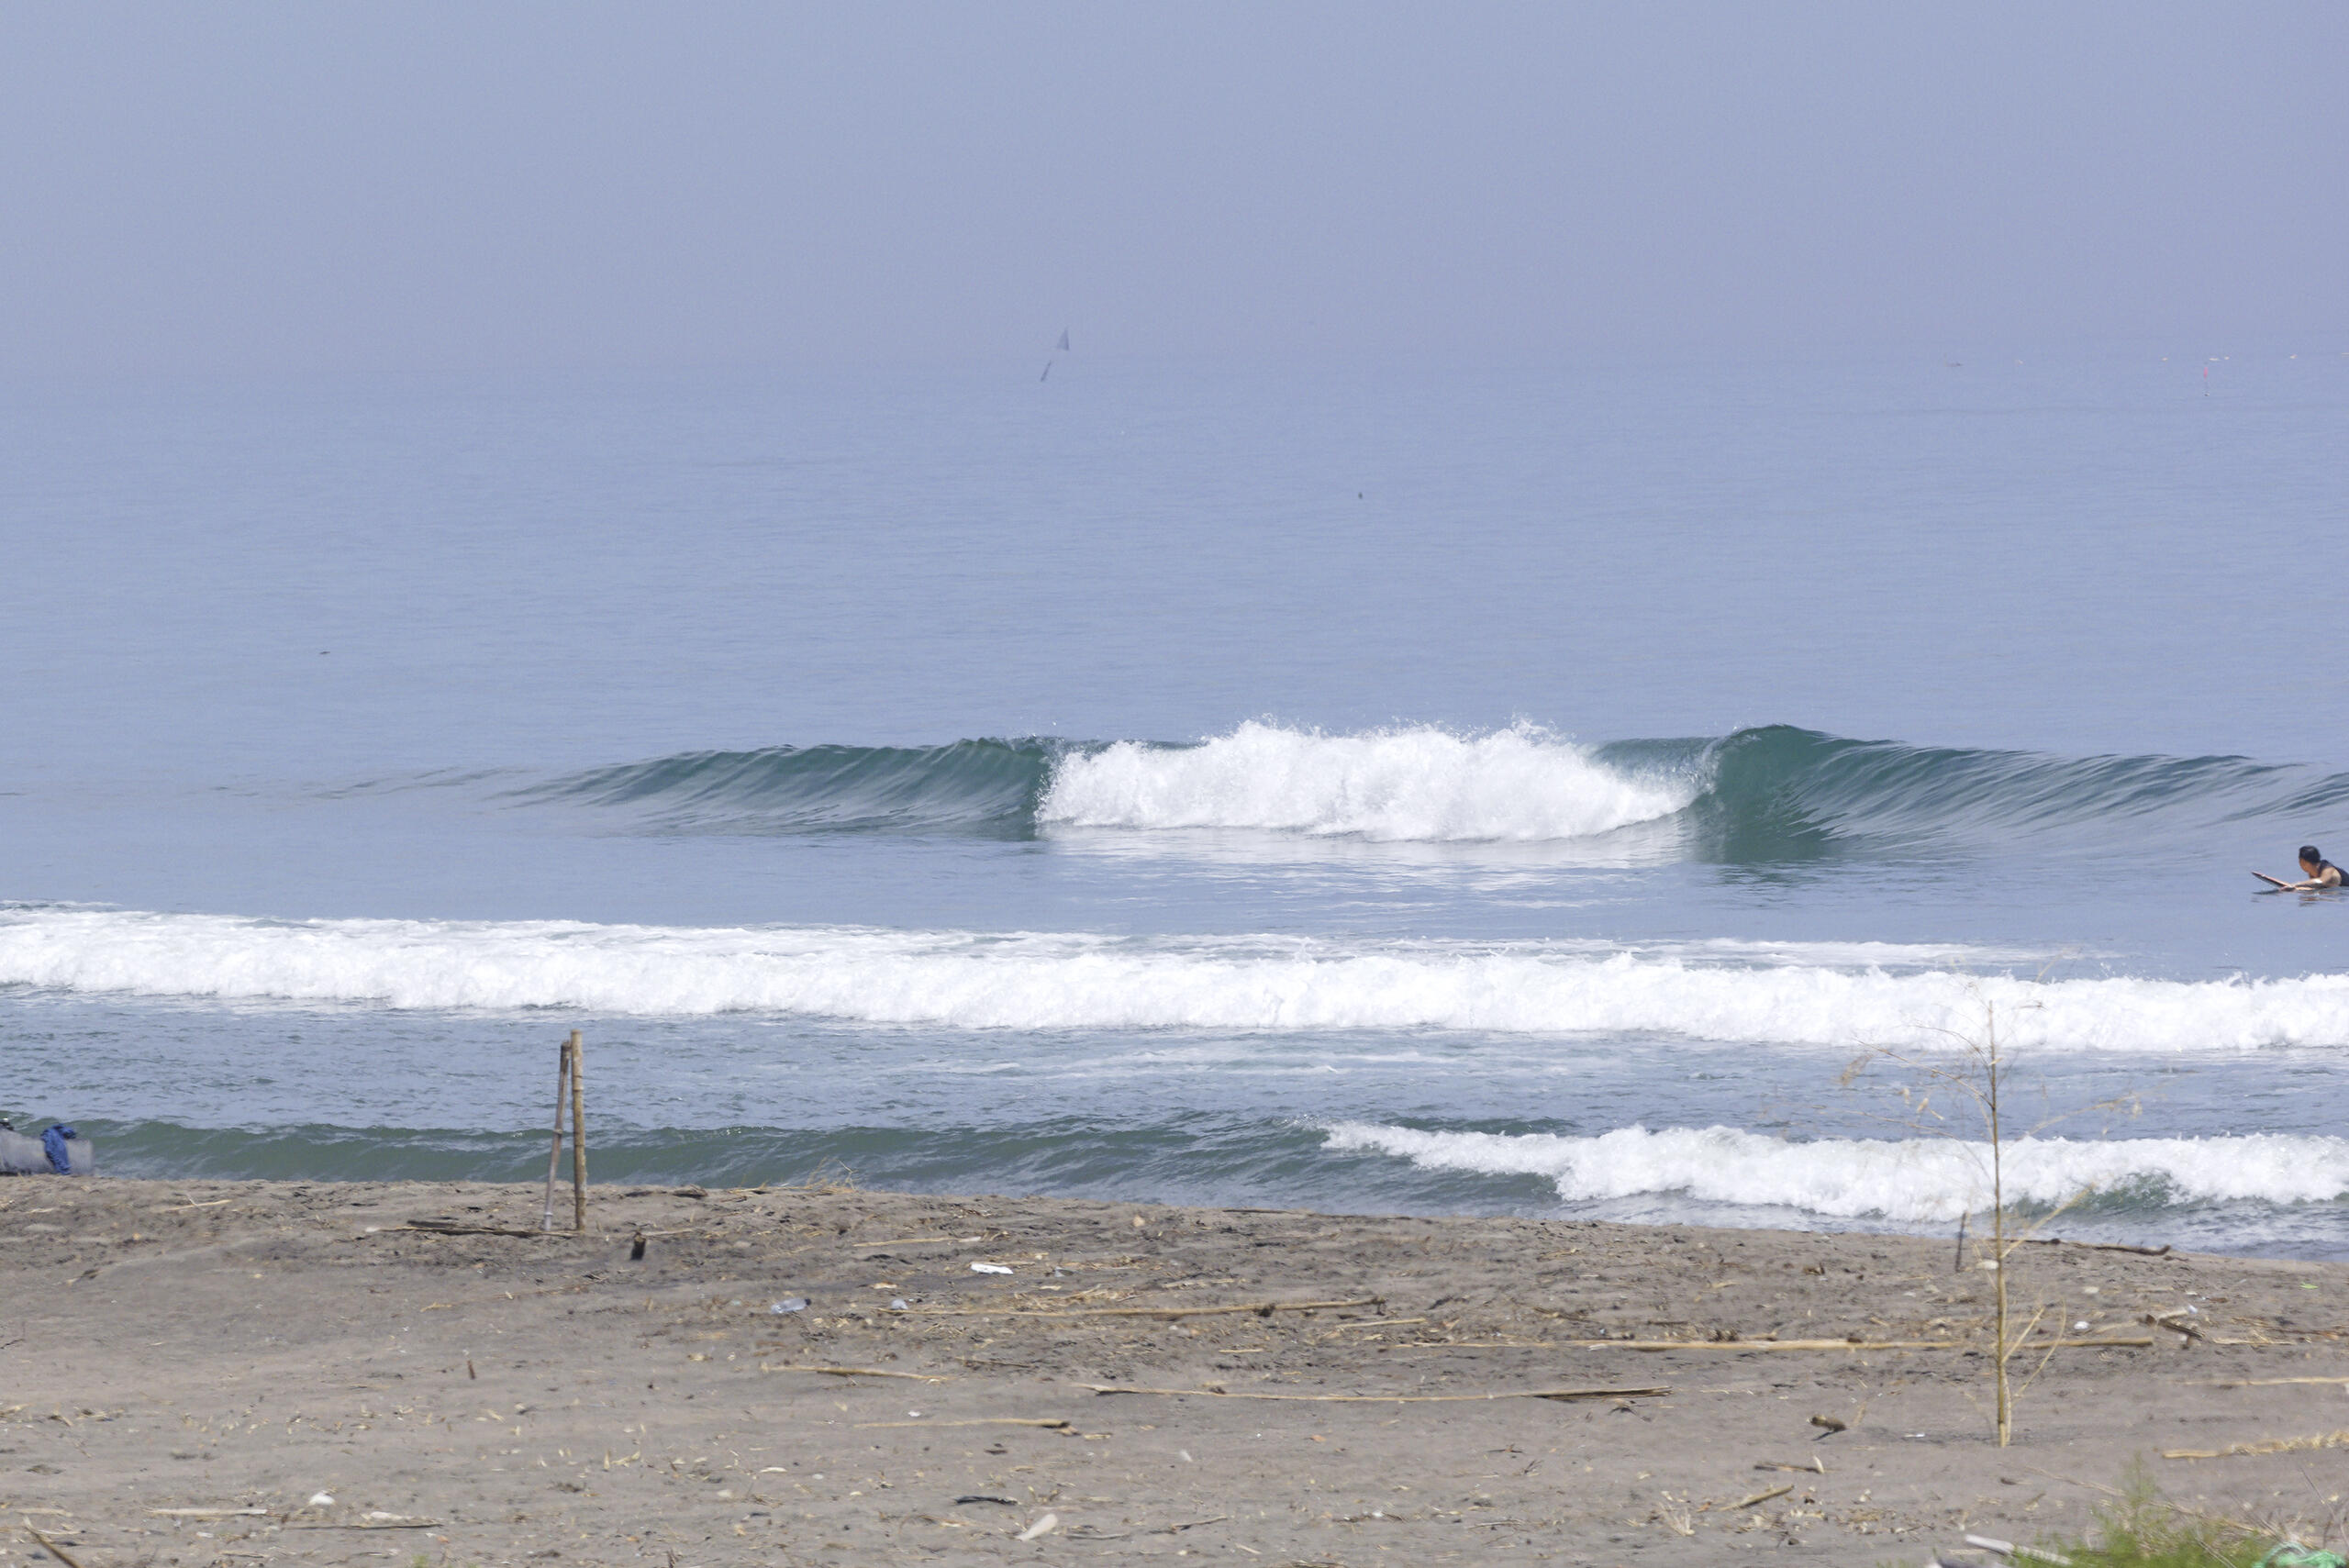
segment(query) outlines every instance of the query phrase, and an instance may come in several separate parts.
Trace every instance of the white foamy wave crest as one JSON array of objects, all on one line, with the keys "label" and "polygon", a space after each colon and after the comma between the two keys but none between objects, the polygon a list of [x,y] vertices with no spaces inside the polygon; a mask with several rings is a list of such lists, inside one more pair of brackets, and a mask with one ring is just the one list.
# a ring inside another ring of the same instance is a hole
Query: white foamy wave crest
[{"label": "white foamy wave crest", "polygon": [[[1789,1208],[1832,1218],[1948,1222],[1988,1205],[1987,1146],[1943,1140],[1790,1141],[1724,1127],[1650,1130],[1635,1126],[1594,1137],[1441,1132],[1350,1122],[1328,1129],[1328,1149],[1392,1154],[1426,1169],[1544,1177],[1569,1202],[1671,1194],[1725,1206]],[[2332,1201],[2349,1193],[2349,1139],[2277,1134],[2195,1139],[2076,1140],[2024,1138],[2004,1147],[2004,1180],[2010,1200],[2041,1205],[2061,1204],[2086,1192],[2125,1192],[2136,1201],[2173,1204],[2247,1199],[2279,1204]]]},{"label": "white foamy wave crest", "polygon": [[1672,815],[1694,800],[1697,783],[1631,778],[1596,762],[1586,751],[1524,726],[1470,739],[1427,728],[1333,737],[1252,722],[1199,746],[1174,749],[1125,742],[1061,760],[1039,807],[1041,821],[1074,826],[1137,828],[1247,828],[1364,838],[1383,841],[1537,841],[1585,838]]},{"label": "white foamy wave crest", "polygon": [[1947,1045],[1947,1031],[1978,1029],[1986,1003],[1997,1008],[2002,1040],[2014,1048],[2193,1051],[2349,1044],[2349,975],[2230,983],[2111,978],[2051,981],[1848,963],[1852,949],[1783,946],[1765,958],[1724,959],[1705,946],[1612,952],[1575,943],[1351,942],[1302,939],[1118,938],[821,927],[699,929],[550,922],[284,920],[49,907],[0,909],[0,983],[81,992],[349,1002],[417,1008],[559,1006],[647,1017],[743,1011],[974,1029],[1189,1029],[1237,1032],[1434,1029],[1553,1036],[1664,1036],[1724,1042],[1831,1047]]}]

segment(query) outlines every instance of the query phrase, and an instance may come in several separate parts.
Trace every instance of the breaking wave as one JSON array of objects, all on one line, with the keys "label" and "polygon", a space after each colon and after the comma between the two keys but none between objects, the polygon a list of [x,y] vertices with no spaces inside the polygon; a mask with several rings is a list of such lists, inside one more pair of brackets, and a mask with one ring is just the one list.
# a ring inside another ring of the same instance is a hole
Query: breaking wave
[{"label": "breaking wave", "polygon": [[735,1011],[960,1029],[1196,1029],[1241,1033],[1379,1029],[1460,1030],[1514,1035],[1645,1036],[1791,1046],[1933,1045],[1979,1024],[1985,1004],[1997,1007],[2001,1038],[2017,1048],[2196,1052],[2349,1045],[2349,974],[2213,983],[2113,976],[2046,980],[1953,970],[1948,950],[1687,944],[1630,949],[1586,942],[1386,941],[1292,938],[1121,938],[1086,934],[907,931],[852,927],[685,928],[532,921],[281,920],[34,906],[0,909],[0,984],[83,993],[347,1003],[399,1008],[573,1008],[616,1015],[696,1016]]},{"label": "breaking wave", "polygon": [[2230,757],[2071,757],[1851,740],[1780,725],[1744,729],[1722,738],[1623,740],[1588,747],[1528,726],[1471,735],[1420,726],[1337,735],[1250,722],[1198,743],[975,739],[931,747],[815,746],[695,752],[590,770],[509,792],[514,800],[620,809],[649,831],[749,833],[895,832],[1025,837],[1072,827],[1132,834],[1212,828],[1380,841],[1537,843],[1591,839],[1647,825],[1674,834],[1688,857],[1733,863],[1775,863],[1880,848],[2051,834],[2139,840],[2164,818],[2186,833],[2228,820],[2321,814],[2349,801],[2349,777]]},{"label": "breaking wave", "polygon": [[1237,828],[1392,840],[1531,841],[1585,838],[1668,817],[1693,803],[1699,782],[1685,769],[1639,773],[1609,767],[1583,749],[1522,727],[1471,739],[1427,728],[1334,737],[1248,723],[1226,737],[1180,750],[1123,742],[1063,758],[1038,808],[1041,821],[1085,827],[1136,828]]},{"label": "breaking wave", "polygon": [[[1833,1218],[1946,1222],[1988,1207],[1987,1146],[1937,1139],[1911,1140],[1835,1140],[1798,1142],[1724,1127],[1650,1130],[1635,1126],[1592,1137],[1424,1130],[1349,1122],[1327,1129],[1328,1150],[1392,1155],[1422,1169],[1546,1178],[1568,1202],[1670,1195],[1709,1204],[1791,1209]],[[2349,1195],[2349,1138],[2279,1135],[2094,1140],[2025,1137],[2004,1146],[2003,1178],[2010,1200],[2039,1207],[2061,1205],[2087,1194],[2132,1207],[2248,1200],[2280,1205],[2330,1202]]]}]

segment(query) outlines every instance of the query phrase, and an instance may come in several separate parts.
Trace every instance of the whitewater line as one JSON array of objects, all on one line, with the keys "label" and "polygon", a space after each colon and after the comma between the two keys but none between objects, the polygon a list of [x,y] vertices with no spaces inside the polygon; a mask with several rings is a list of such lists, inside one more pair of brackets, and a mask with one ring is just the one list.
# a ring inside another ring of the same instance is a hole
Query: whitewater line
[{"label": "whitewater line", "polygon": [[[1331,1151],[1383,1153],[1428,1170],[1541,1176],[1568,1202],[1670,1195],[1729,1206],[1791,1208],[1832,1218],[1947,1222],[1987,1206],[1988,1151],[1985,1144],[1940,1139],[1789,1140],[1724,1127],[1650,1130],[1637,1126],[1590,1137],[1446,1132],[1344,1122],[1324,1129]],[[2053,1206],[2090,1191],[2153,1207],[2211,1201],[2330,1202],[2349,1194],[2349,1138],[2261,1134],[2232,1137],[2109,1140],[2018,1138],[2003,1146],[2003,1178],[2009,1201]]]},{"label": "whitewater line", "polygon": [[2003,1038],[2016,1049],[2225,1051],[2276,1046],[2349,1046],[2349,975],[2219,983],[2109,977],[2046,981],[1932,969],[1918,973],[1798,960],[1723,963],[1676,952],[1593,952],[1587,945],[1354,942],[1300,939],[1144,939],[820,927],[698,929],[556,922],[362,920],[275,921],[233,917],[24,906],[0,912],[0,984],[139,995],[335,1002],[422,1009],[559,1007],[640,1017],[742,1012],[980,1029],[1187,1029],[1240,1032],[1459,1030],[1514,1035],[1642,1036],[1795,1046],[1932,1046],[1978,1024],[1985,1001],[1998,1007]]},{"label": "whitewater line", "polygon": [[1605,766],[1585,750],[1525,725],[1471,738],[1425,727],[1336,736],[1252,722],[1196,746],[1173,748],[1125,741],[1059,758],[1036,812],[1041,823],[1078,827],[1158,829],[1195,828],[1247,828],[1395,841],[1529,842],[1587,838],[1672,816],[1697,798],[1698,780],[1638,779]]}]

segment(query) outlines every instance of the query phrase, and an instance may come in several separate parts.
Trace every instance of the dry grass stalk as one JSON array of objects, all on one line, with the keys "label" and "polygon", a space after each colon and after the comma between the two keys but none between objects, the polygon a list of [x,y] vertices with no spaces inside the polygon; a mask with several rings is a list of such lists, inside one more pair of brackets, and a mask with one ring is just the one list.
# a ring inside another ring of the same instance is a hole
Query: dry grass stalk
[{"label": "dry grass stalk", "polygon": [[761,1362],[758,1369],[763,1372],[802,1372],[844,1377],[866,1376],[908,1380],[935,1384],[952,1380],[943,1376],[874,1368],[791,1363],[772,1363]]},{"label": "dry grass stalk", "polygon": [[2349,1447],[2349,1428],[2328,1433],[2304,1437],[2272,1439],[2245,1443],[2235,1443],[2216,1451],[2164,1450],[2163,1458],[2169,1460],[2195,1460],[2262,1455]]},{"label": "dry grass stalk", "polygon": [[1472,1394],[1428,1395],[1308,1395],[1247,1391],[1233,1392],[1213,1387],[1185,1389],[1092,1385],[1080,1383],[1074,1385],[1102,1396],[1123,1395],[1174,1396],[1200,1396],[1289,1402],[1345,1403],[1412,1403],[1474,1402],[1512,1398],[1537,1398],[1564,1401],[1595,1398],[1627,1398],[1669,1395],[1668,1387],[1616,1388],[1560,1388],[1499,1391]]},{"label": "dry grass stalk", "polygon": [[83,1568],[79,1562],[28,1520],[21,1527],[28,1533],[54,1558],[67,1568]]},{"label": "dry grass stalk", "polygon": [[[2016,1133],[2010,1124],[2012,1056],[2000,1033],[1997,1006],[1976,991],[1982,1019],[1977,1032],[1948,1028],[1933,1029],[1955,1047],[1952,1058],[1929,1059],[1882,1047],[1855,1062],[1844,1075],[1848,1084],[1876,1063],[1889,1063],[1915,1076],[1919,1084],[1898,1087],[1910,1128],[1938,1131],[1967,1145],[1966,1133],[1945,1130],[1949,1119],[1932,1104],[1937,1093],[1969,1106],[1985,1145],[1990,1229],[1987,1256],[1980,1264],[1993,1275],[1991,1371],[1995,1396],[1992,1420],[1997,1444],[2003,1449],[2011,1443],[2015,1403],[2044,1370],[2061,1339],[2034,1347],[2028,1341],[2049,1307],[2042,1302],[2020,1331],[2016,1331],[2012,1278],[2015,1257],[2026,1245],[2043,1240],[2034,1234],[2087,1195],[2087,1188],[2075,1193],[2026,1224],[2007,1201],[2005,1157],[2011,1138],[2032,1136],[2063,1117],[2055,1117]],[[2026,1348],[2044,1350],[2036,1367],[2016,1386],[2010,1362]],[[2134,1109],[2134,1097],[2123,1096],[2082,1109]],[[2109,1250],[2153,1251],[2107,1244]]]},{"label": "dry grass stalk", "polygon": [[1384,1297],[1374,1296],[1349,1300],[1292,1302],[1275,1301],[1197,1307],[1072,1308],[1050,1309],[1018,1307],[908,1307],[897,1315],[911,1317],[1003,1317],[1036,1319],[1085,1318],[1162,1318],[1236,1314],[1269,1316],[1276,1312],[1348,1308],[1383,1305]]},{"label": "dry grass stalk", "polygon": [[895,1428],[931,1429],[1008,1426],[1057,1429],[1067,1429],[1072,1424],[1067,1418],[992,1418],[940,1421],[909,1420],[853,1423],[858,1429]]}]

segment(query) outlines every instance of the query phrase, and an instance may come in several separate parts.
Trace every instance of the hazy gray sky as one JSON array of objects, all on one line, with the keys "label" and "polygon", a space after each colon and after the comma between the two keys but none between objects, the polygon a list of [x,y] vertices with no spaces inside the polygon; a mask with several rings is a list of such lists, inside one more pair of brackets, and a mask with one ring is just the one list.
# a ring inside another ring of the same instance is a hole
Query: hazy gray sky
[{"label": "hazy gray sky", "polygon": [[1931,344],[2120,335],[2219,339],[2349,327],[2349,5],[1113,5],[91,4],[0,5],[0,375],[161,371],[648,364],[1037,355],[1066,324],[1082,351],[1225,357],[1414,354],[1521,360],[1586,347],[1871,339]]}]

